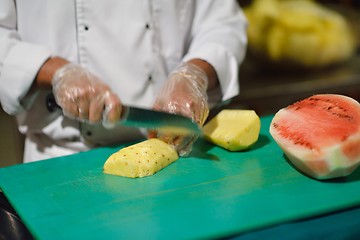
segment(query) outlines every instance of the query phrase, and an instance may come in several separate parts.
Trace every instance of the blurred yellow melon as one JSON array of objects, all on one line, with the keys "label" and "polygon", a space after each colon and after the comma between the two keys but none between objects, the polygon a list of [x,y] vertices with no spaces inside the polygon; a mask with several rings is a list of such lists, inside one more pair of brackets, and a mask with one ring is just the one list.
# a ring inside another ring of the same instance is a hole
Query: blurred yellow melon
[{"label": "blurred yellow melon", "polygon": [[250,49],[255,53],[264,56],[273,62],[290,61],[301,66],[312,67],[324,66],[344,61],[350,58],[355,52],[356,42],[349,25],[345,17],[337,12],[318,3],[308,0],[256,0],[243,10],[249,21],[248,36]]}]

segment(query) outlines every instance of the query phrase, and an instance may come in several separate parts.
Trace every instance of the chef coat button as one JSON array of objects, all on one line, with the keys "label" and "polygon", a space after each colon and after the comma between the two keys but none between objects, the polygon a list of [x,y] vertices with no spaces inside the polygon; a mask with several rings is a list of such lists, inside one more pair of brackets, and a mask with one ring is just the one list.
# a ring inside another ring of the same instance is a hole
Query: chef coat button
[{"label": "chef coat button", "polygon": [[87,31],[89,30],[89,27],[86,25],[84,25],[84,30]]},{"label": "chef coat button", "polygon": [[147,28],[145,29],[150,29],[150,27],[149,23],[146,23],[145,27]]},{"label": "chef coat button", "polygon": [[148,81],[151,82],[152,80],[152,76],[150,74],[148,77]]}]

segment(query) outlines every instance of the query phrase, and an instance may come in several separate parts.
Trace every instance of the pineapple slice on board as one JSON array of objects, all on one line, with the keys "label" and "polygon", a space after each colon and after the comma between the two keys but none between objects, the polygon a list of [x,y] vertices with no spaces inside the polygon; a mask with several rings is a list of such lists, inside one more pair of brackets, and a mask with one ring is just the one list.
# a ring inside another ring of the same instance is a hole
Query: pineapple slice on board
[{"label": "pineapple slice on board", "polygon": [[164,168],[175,161],[179,158],[177,153],[175,149],[170,145],[159,139],[152,138],[121,149],[117,152],[111,155],[106,161],[103,168],[104,173],[114,175],[122,176],[132,178],[143,177],[152,175]]},{"label": "pineapple slice on board", "polygon": [[245,150],[251,147],[258,139],[260,130],[261,123],[259,117],[254,110],[244,110],[228,109],[224,109],[217,114],[214,118],[204,125],[203,130],[203,135],[204,139],[230,151],[238,151]]}]

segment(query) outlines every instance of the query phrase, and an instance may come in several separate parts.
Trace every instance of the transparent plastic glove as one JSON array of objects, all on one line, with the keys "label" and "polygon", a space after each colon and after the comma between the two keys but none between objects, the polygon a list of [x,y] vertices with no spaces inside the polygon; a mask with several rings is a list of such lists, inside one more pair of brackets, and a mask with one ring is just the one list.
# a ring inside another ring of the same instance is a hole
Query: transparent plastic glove
[{"label": "transparent plastic glove", "polygon": [[82,121],[87,121],[93,123],[102,122],[104,126],[109,127],[113,126],[120,117],[121,111],[121,104],[120,100],[116,94],[112,92],[110,88],[98,78],[83,67],[70,63],[65,65],[56,71],[52,79],[53,94],[57,103],[62,109],[65,116]]},{"label": "transparent plastic glove", "polygon": [[[184,63],[178,67],[175,71],[170,74],[169,78],[165,83],[156,100],[153,107],[154,109],[182,115],[186,116],[190,118],[201,126],[203,125],[209,113],[206,89],[207,91],[208,79],[206,74],[202,69],[191,63]],[[154,137],[159,138],[173,145],[181,157],[182,156],[186,156],[191,152],[193,143],[196,141],[199,136],[195,135],[179,136],[174,135],[168,132],[149,132],[149,138]]]}]

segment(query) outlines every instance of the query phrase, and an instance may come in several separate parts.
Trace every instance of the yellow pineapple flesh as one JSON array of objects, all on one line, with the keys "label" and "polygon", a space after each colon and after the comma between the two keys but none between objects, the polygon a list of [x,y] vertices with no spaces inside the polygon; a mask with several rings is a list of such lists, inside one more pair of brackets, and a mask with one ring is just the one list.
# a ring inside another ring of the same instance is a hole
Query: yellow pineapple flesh
[{"label": "yellow pineapple flesh", "polygon": [[261,123],[259,117],[254,110],[250,110],[225,109],[220,112],[212,119],[207,123],[203,126],[203,135],[204,139],[209,141],[217,145],[230,151],[238,151],[245,150],[251,147],[258,140],[260,129]]},{"label": "yellow pineapple flesh", "polygon": [[175,149],[170,145],[159,139],[152,138],[121,149],[117,152],[111,155],[106,161],[103,168],[104,173],[108,174],[115,175],[132,178],[143,177],[152,175],[164,168],[175,161],[179,158],[177,153]]}]

